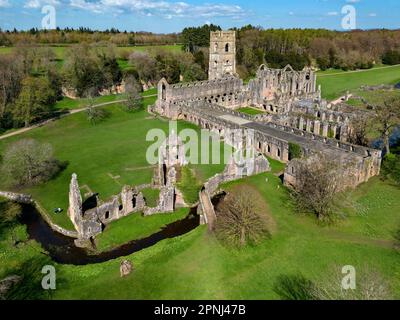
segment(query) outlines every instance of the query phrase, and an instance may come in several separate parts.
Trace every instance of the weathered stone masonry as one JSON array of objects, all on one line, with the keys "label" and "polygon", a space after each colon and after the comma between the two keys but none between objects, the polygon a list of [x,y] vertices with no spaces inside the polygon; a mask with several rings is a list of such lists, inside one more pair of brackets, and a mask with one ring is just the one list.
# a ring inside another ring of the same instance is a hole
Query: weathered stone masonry
[{"label": "weathered stone masonry", "polygon": [[[169,85],[164,79],[160,81],[157,103],[149,109],[171,119],[180,119],[188,121],[217,133],[226,140],[229,138],[229,131],[233,129],[251,129],[255,131],[256,147],[258,151],[275,159],[288,163],[285,174],[285,184],[294,185],[296,181],[296,164],[299,160],[291,162],[289,158],[289,143],[298,144],[306,157],[321,152],[327,153],[330,157],[339,161],[347,174],[352,173],[345,186],[353,187],[380,173],[381,151],[354,145],[347,143],[348,134],[351,129],[349,123],[358,114],[336,109],[321,98],[321,89],[316,87],[316,74],[308,67],[301,71],[294,71],[289,65],[283,69],[271,69],[262,64],[257,73],[257,77],[244,86],[243,81],[233,75],[215,73],[210,80],[185,84]],[[233,110],[247,106],[251,106],[264,110],[265,114],[253,117],[245,115]],[[215,44],[211,41],[211,53]],[[214,51],[213,58],[220,53]]]}]

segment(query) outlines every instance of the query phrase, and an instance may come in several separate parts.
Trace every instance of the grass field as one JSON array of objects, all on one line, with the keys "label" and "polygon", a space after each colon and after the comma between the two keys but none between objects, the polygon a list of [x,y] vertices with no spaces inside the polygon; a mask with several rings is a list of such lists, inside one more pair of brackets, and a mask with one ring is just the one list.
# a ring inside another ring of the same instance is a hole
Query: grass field
[{"label": "grass field", "polygon": [[190,209],[186,208],[182,208],[173,213],[155,215],[147,217],[144,217],[138,213],[125,217],[108,225],[104,233],[100,234],[96,239],[96,246],[98,251],[105,251],[137,239],[142,239],[151,235],[161,230],[162,227],[171,223],[185,218],[188,214]]},{"label": "grass field", "polygon": [[329,100],[333,100],[345,94],[348,89],[350,91],[358,89],[363,85],[395,84],[400,82],[400,66],[379,67],[368,70],[354,71],[347,72],[341,71],[335,72],[331,70],[317,73],[317,83],[322,86],[322,96]]},{"label": "grass field", "polygon": [[[164,240],[154,246],[129,256],[104,263],[84,266],[56,265],[58,285],[53,298],[58,299],[280,299],[275,289],[279,276],[301,274],[314,281],[322,281],[345,265],[353,265],[361,275],[365,267],[376,271],[389,283],[393,298],[400,298],[400,268],[399,253],[393,249],[393,234],[400,226],[400,189],[376,178],[341,196],[341,212],[343,217],[331,225],[321,225],[313,216],[297,214],[287,190],[283,187],[279,175],[286,165],[271,159],[272,172],[248,178],[224,185],[227,191],[239,185],[257,189],[267,204],[267,210],[274,222],[274,232],[270,240],[266,239],[256,246],[250,246],[237,250],[224,246],[203,226],[179,238]],[[86,185],[100,192],[102,198],[120,190],[121,185],[111,178],[107,173],[122,174],[119,182],[138,182],[151,178],[151,170],[135,171],[124,171],[128,163],[131,167],[143,165],[142,154],[146,147],[142,140],[144,133],[150,127],[160,127],[166,129],[167,122],[151,118],[145,113],[127,114],[116,107],[110,108],[111,116],[107,121],[96,126],[89,125],[83,115],[77,114],[28,134],[42,141],[51,141],[60,159],[71,161],[67,171],[58,178],[44,186],[32,189],[32,193],[50,208],[61,201],[66,204],[70,173],[77,171],[83,192],[87,192]],[[165,224],[184,217],[187,212],[183,209],[174,214],[143,218],[139,215],[133,215],[111,224],[97,240],[98,250],[106,250],[117,244],[144,237],[158,230]],[[18,225],[0,232],[0,279],[33,258],[37,259],[42,257],[40,246],[33,241],[26,242],[26,233],[23,227]],[[124,258],[134,263],[134,271],[129,277],[121,278],[119,272],[120,263]],[[207,177],[218,170],[210,166],[198,166],[195,170]],[[15,234],[24,241],[16,247],[12,244]],[[6,146],[2,141],[0,151]],[[187,123],[181,127],[191,127]]]},{"label": "grass field", "polygon": [[[151,182],[154,168],[147,163],[145,150],[154,142],[146,141],[147,132],[151,129],[158,128],[168,132],[169,122],[151,117],[144,111],[133,113],[126,113],[118,104],[104,108],[110,112],[109,118],[96,125],[89,124],[85,112],[75,114],[17,136],[0,141],[0,153],[2,153],[8,144],[23,138],[33,138],[39,141],[50,143],[54,148],[56,157],[60,160],[68,162],[68,167],[55,179],[43,185],[27,189],[22,191],[30,193],[37,199],[48,212],[53,212],[53,208],[64,208],[64,213],[59,215],[51,215],[54,221],[65,228],[72,229],[72,224],[66,214],[66,210],[68,206],[68,189],[72,173],[77,173],[81,189],[83,195],[98,191],[102,200],[106,200],[111,196],[119,193],[124,185],[139,185]],[[224,169],[224,164],[218,165],[198,165],[197,169],[205,180]],[[191,128],[199,132],[198,128],[191,124],[179,122],[178,129]],[[145,104],[154,103],[156,98],[145,98]],[[0,183],[0,189],[7,189],[6,182],[2,179]]]},{"label": "grass field", "polygon": [[[397,253],[391,246],[390,235],[396,228],[400,219],[397,214],[400,196],[400,190],[374,179],[348,195],[353,199],[355,207],[368,203],[370,210],[366,213],[361,209],[356,210],[346,222],[330,226],[321,226],[312,217],[295,214],[289,197],[279,178],[273,173],[267,173],[238,182],[231,183],[226,186],[228,190],[238,184],[251,186],[259,191],[268,204],[268,211],[276,223],[276,230],[271,240],[265,240],[257,246],[250,246],[238,251],[222,245],[203,226],[179,238],[165,240],[152,247],[136,253],[130,256],[99,264],[83,266],[56,265],[58,286],[54,294],[55,299],[277,299],[281,298],[274,290],[279,276],[301,274],[314,281],[323,280],[345,265],[352,265],[361,273],[365,267],[371,268],[390,283],[392,297],[400,299],[400,264]],[[5,240],[0,240],[3,261],[7,261],[6,265],[16,267],[29,257],[41,254],[35,242],[24,243],[19,249],[13,247]],[[120,278],[119,267],[121,259],[128,259],[134,263],[134,272],[126,278]],[[112,233],[120,238],[143,234],[141,230],[132,230],[116,224]],[[375,235],[364,232],[372,223],[381,230]],[[131,216],[126,222],[134,228],[135,217]],[[0,277],[5,269],[4,263],[0,270]],[[274,163],[274,170],[279,170],[279,166]],[[380,196],[378,192],[385,192],[385,197]],[[106,248],[107,239],[103,239]],[[379,222],[384,220],[383,227]]]}]

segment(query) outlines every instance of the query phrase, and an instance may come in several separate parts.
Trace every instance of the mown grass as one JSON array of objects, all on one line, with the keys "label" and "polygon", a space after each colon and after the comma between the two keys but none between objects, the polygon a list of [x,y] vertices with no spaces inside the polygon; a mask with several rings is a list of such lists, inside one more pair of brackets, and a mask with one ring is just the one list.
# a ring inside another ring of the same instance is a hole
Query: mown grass
[{"label": "mown grass", "polygon": [[[348,199],[356,210],[345,220],[332,225],[325,226],[318,224],[313,216],[295,214],[294,206],[277,173],[283,166],[272,162],[273,172],[251,177],[224,185],[227,191],[239,185],[257,189],[268,206],[268,211],[276,225],[272,238],[256,246],[248,246],[240,250],[235,250],[219,242],[202,226],[181,237],[164,240],[154,246],[129,256],[98,264],[84,266],[56,265],[57,275],[62,280],[54,294],[55,299],[281,299],[274,289],[278,280],[283,276],[300,274],[314,281],[331,277],[331,270],[337,268],[339,275],[341,266],[352,265],[361,273],[365,266],[379,273],[389,284],[394,298],[400,299],[400,265],[397,252],[392,247],[390,236],[398,227],[400,220],[398,214],[400,191],[376,178],[354,191],[348,192]],[[134,215],[109,225],[109,232],[103,233],[99,248],[108,248],[110,244],[141,237],[159,227],[158,220],[169,216],[154,217],[154,221]],[[32,257],[40,255],[38,245],[31,241],[18,250],[8,241],[0,240],[2,262],[0,276],[5,276],[4,270],[8,270],[8,274]],[[130,276],[121,279],[119,272],[120,262],[127,259],[133,262],[134,270]],[[371,224],[375,229],[374,233],[366,232]],[[368,206],[367,214],[363,214],[363,209]]]},{"label": "mown grass", "polygon": [[96,246],[98,251],[106,251],[134,240],[142,239],[151,235],[161,230],[166,225],[185,218],[188,214],[190,209],[186,208],[182,208],[173,213],[167,213],[144,217],[140,213],[136,213],[113,222],[107,226],[104,232],[96,238]]},{"label": "mown grass", "polygon": [[[121,279],[119,275],[119,264],[122,258],[102,264],[81,267],[59,266],[60,275],[69,280],[67,288],[57,290],[56,299],[111,299],[115,298],[124,299],[279,299],[280,297],[273,289],[281,275],[303,274],[307,278],[314,280],[329,277],[331,268],[353,265],[358,270],[367,265],[378,272],[391,283],[391,289],[396,299],[400,297],[400,289],[398,253],[392,249],[373,241],[367,242],[353,234],[350,230],[342,231],[340,226],[330,227],[333,231],[320,226],[310,216],[300,216],[295,214],[290,200],[278,177],[271,173],[268,173],[230,184],[227,188],[240,184],[247,184],[257,189],[267,202],[270,213],[276,223],[276,231],[271,240],[265,240],[259,245],[237,251],[223,245],[207,232],[205,227],[201,227],[179,238],[165,240],[155,246],[134,254],[127,258],[134,263],[134,272],[128,277]],[[374,213],[379,217],[385,214],[384,210]],[[369,222],[361,219],[359,224],[366,224]],[[377,181],[370,181],[369,185],[374,186]],[[400,193],[398,190],[392,197],[398,197]],[[393,213],[391,219],[398,220]]]},{"label": "mown grass", "polygon": [[[116,104],[105,108],[111,114],[107,119],[95,125],[91,124],[87,119],[85,112],[75,114],[17,136],[11,137],[0,141],[0,154],[11,143],[24,138],[32,138],[42,142],[50,143],[54,148],[56,159],[67,162],[68,166],[59,176],[45,184],[20,190],[32,194],[49,213],[54,222],[68,229],[74,229],[67,214],[69,185],[72,173],[77,173],[82,195],[88,195],[92,192],[99,193],[101,199],[106,200],[110,197],[119,193],[124,185],[138,185],[150,183],[153,175],[154,168],[150,166],[146,158],[146,151],[155,141],[146,141],[146,136],[150,129],[160,129],[168,134],[169,122],[152,117],[144,110],[136,113],[128,113],[120,106]],[[215,165],[196,165],[196,169],[205,180],[224,169],[223,163]],[[199,134],[200,130],[191,124],[179,122],[178,129],[192,128]],[[0,189],[10,189],[3,178],[0,182]],[[155,102],[156,97],[145,98],[145,105]],[[53,214],[53,209],[59,207],[65,210],[61,214]]]},{"label": "mown grass", "polygon": [[322,86],[322,97],[329,100],[333,100],[345,94],[348,89],[350,91],[358,89],[363,85],[395,84],[400,82],[400,66],[392,66],[385,68],[375,68],[367,70],[362,70],[358,72],[345,72],[341,71],[337,72],[330,71],[317,73],[317,83]]},{"label": "mown grass", "polygon": [[258,110],[254,108],[248,107],[243,107],[245,108],[241,108],[236,111],[238,111],[242,113],[250,115],[255,115],[261,114],[265,113],[260,110]]}]

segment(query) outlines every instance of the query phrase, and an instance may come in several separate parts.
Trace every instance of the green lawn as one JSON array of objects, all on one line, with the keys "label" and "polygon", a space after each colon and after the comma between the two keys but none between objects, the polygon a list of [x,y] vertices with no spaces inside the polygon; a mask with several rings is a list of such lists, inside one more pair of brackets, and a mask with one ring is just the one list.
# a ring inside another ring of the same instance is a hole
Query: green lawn
[{"label": "green lawn", "polygon": [[328,99],[333,100],[346,93],[347,89],[351,91],[359,88],[363,85],[395,84],[400,82],[400,66],[389,66],[391,67],[375,68],[368,70],[362,70],[358,72],[350,71],[349,72],[339,71],[335,72],[331,70],[317,73],[317,83],[322,86],[322,97]]},{"label": "green lawn", "polygon": [[189,208],[182,208],[173,213],[167,213],[144,217],[140,214],[136,213],[113,222],[105,228],[105,232],[100,235],[96,238],[96,246],[98,251],[106,251],[112,249],[112,248],[129,242],[147,237],[161,230],[166,225],[185,218],[189,213]]},{"label": "green lawn", "polygon": [[[68,162],[68,167],[55,179],[43,185],[21,191],[31,193],[51,215],[54,221],[65,228],[72,229],[72,224],[67,216],[69,183],[72,173],[77,173],[82,195],[98,191],[102,200],[106,200],[111,196],[119,193],[124,185],[138,185],[150,183],[152,178],[154,168],[149,165],[146,159],[146,150],[154,142],[146,141],[147,132],[151,129],[158,128],[168,132],[169,122],[151,117],[146,111],[134,113],[127,113],[118,105],[113,105],[105,108],[111,113],[108,119],[96,125],[90,124],[86,117],[86,113],[82,112],[66,117],[42,127],[34,129],[23,134],[0,141],[0,153],[2,153],[7,145],[22,138],[33,138],[39,141],[50,143],[54,148],[56,157],[60,160]],[[217,165],[198,165],[197,169],[205,179],[209,178],[224,169],[224,164]],[[178,129],[190,128],[200,131],[196,126],[183,122],[179,122]],[[52,214],[53,208],[62,207],[65,213],[56,215]],[[153,103],[157,97],[145,98],[146,104]],[[0,189],[8,189],[3,179],[0,183]]]},{"label": "green lawn", "polygon": [[[67,97],[63,97],[63,99],[57,102],[55,106],[56,110],[71,110],[83,108],[87,107],[90,103],[89,99],[84,98],[78,99],[72,99]],[[93,98],[93,103],[96,104],[106,103],[120,100],[125,99],[125,94],[112,94],[110,95],[106,95]],[[142,96],[149,96],[157,94],[157,88],[152,88],[142,93]]]},{"label": "green lawn", "polygon": [[265,113],[261,111],[251,107],[243,107],[245,108],[241,108],[236,111],[238,111],[245,114],[250,115],[256,115]]},{"label": "green lawn", "polygon": [[[207,232],[205,227],[201,227],[180,238],[165,240],[158,244],[128,257],[133,263],[135,272],[124,280],[119,277],[119,267],[120,259],[97,265],[79,267],[67,266],[58,266],[59,276],[67,282],[64,288],[60,287],[55,293],[56,299],[232,299],[280,299],[273,289],[278,277],[282,275],[302,274],[311,280],[320,280],[330,276],[333,270],[349,264],[355,266],[358,271],[366,266],[378,272],[391,283],[391,289],[395,298],[400,298],[400,265],[397,252],[367,235],[365,237],[349,229],[343,230],[341,226],[329,227],[320,227],[315,220],[307,216],[299,216],[294,214],[289,198],[278,177],[271,173],[249,178],[242,182],[258,189],[268,203],[269,210],[278,227],[271,240],[266,240],[257,246],[235,251],[223,246],[211,235]],[[388,214],[386,208],[369,213],[377,220]],[[389,214],[393,229],[400,218],[393,214]],[[360,216],[358,225],[368,225],[371,221]],[[400,197],[399,189],[388,196],[392,200]],[[378,182],[373,179],[368,185],[373,188]],[[372,196],[371,189],[365,196]],[[354,224],[350,218],[349,224]],[[229,185],[235,186],[236,182]]]},{"label": "green lawn", "polygon": [[[389,283],[394,298],[400,299],[400,265],[398,252],[392,248],[391,236],[400,224],[400,190],[376,178],[348,193],[342,202],[349,210],[347,219],[330,226],[320,225],[313,216],[295,214],[293,205],[287,192],[276,173],[281,171],[284,165],[272,161],[273,172],[230,183],[224,187],[228,190],[239,185],[247,185],[258,190],[267,203],[268,211],[276,225],[271,240],[265,240],[257,246],[250,246],[238,251],[222,245],[202,226],[179,238],[164,240],[156,245],[126,257],[99,264],[83,266],[56,265],[58,284],[54,299],[280,299],[274,288],[279,276],[301,274],[314,281],[324,280],[345,265],[355,266],[359,276],[365,267],[376,271]],[[136,214],[109,225],[109,230],[99,238],[99,248],[107,248],[111,245],[147,235],[157,229],[172,216],[162,216],[143,218]],[[18,249],[11,245],[9,232],[6,239],[0,238],[1,258],[0,277],[4,276],[31,257],[41,257],[40,250],[35,242],[23,243]],[[124,258],[134,263],[134,272],[126,278],[120,278],[119,265]]]}]

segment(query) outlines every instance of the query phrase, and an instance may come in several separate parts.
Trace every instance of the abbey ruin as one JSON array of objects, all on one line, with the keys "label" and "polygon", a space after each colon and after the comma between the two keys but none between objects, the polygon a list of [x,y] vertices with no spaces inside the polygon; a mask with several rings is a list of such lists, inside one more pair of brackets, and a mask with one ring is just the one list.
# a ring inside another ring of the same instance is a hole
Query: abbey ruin
[{"label": "abbey ruin", "polygon": [[[248,143],[247,134],[252,133],[251,144],[255,154],[251,163],[239,164],[232,160],[226,167],[225,171],[208,180],[199,194],[198,212],[202,223],[212,225],[216,218],[211,199],[221,183],[238,179],[248,175],[269,171],[270,167],[266,156],[287,164],[284,174],[284,183],[288,186],[295,186],[297,169],[300,164],[318,153],[323,153],[340,163],[340,174],[346,177],[346,181],[341,188],[354,187],[379,174],[382,156],[381,151],[348,143],[348,137],[351,130],[351,120],[358,113],[343,109],[340,105],[334,105],[321,98],[321,87],[317,88],[316,75],[309,67],[297,72],[290,66],[280,69],[272,69],[265,65],[260,66],[255,78],[246,85],[236,74],[236,43],[234,30],[211,33],[209,73],[209,80],[190,83],[169,84],[164,78],[158,83],[158,98],[155,104],[149,107],[149,113],[157,114],[172,120],[183,120],[194,124],[213,132],[227,144],[235,146],[233,135],[239,131],[243,133],[244,144]],[[155,171],[153,181],[149,185],[132,187],[126,186],[119,195],[114,196],[110,201],[103,203],[98,199],[98,205],[88,210],[83,209],[77,176],[73,175],[70,186],[69,205],[69,215],[79,235],[79,240],[85,241],[101,233],[108,223],[135,212],[141,212],[145,215],[172,212],[179,206],[186,206],[177,185],[177,170],[187,164],[183,143],[175,133],[166,140],[159,153],[159,164]],[[154,209],[147,206],[142,190],[149,187],[161,190],[158,204]],[[243,107],[253,107],[263,112],[259,115],[251,116],[237,111]],[[296,145],[301,149],[303,158],[293,159],[290,154],[290,145]],[[175,156],[167,158],[167,150],[174,150]]]},{"label": "abbey ruin", "polygon": [[[340,105],[334,105],[321,98],[321,88],[317,86],[315,73],[309,68],[297,72],[289,65],[282,69],[272,69],[264,65],[260,66],[255,78],[246,85],[235,73],[235,51],[235,31],[211,33],[209,73],[210,80],[191,83],[168,84],[164,78],[158,83],[158,99],[155,105],[150,107],[150,110],[170,119],[187,121],[219,134],[222,140],[229,141],[232,130],[255,131],[255,149],[262,154],[287,164],[284,176],[284,184],[296,186],[296,168],[300,160],[304,161],[312,155],[321,152],[338,161],[343,171],[347,178],[342,188],[355,186],[380,173],[382,155],[380,150],[354,145],[348,142],[348,137],[351,130],[350,119],[357,116],[357,112],[342,109]],[[290,159],[290,144],[297,144],[302,149],[303,159]],[[236,111],[242,107],[254,107],[264,112],[260,115],[252,116]]]}]

